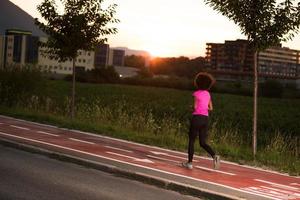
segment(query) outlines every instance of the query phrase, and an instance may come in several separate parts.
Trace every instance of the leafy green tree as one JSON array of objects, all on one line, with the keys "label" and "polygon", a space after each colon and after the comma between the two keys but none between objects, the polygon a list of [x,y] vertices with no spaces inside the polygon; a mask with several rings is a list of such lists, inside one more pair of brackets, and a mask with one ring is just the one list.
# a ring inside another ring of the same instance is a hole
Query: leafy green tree
[{"label": "leafy green tree", "polygon": [[254,97],[253,132],[253,155],[256,156],[257,146],[257,103],[258,77],[257,56],[259,52],[271,46],[279,44],[282,41],[286,41],[292,39],[293,37],[298,31],[300,23],[300,2],[293,0],[284,0],[279,3],[275,0],[204,0],[204,2],[223,15],[227,17],[239,26],[242,33],[246,35],[254,52],[253,60],[254,60],[253,68],[254,78]]},{"label": "leafy green tree", "polygon": [[106,36],[117,32],[116,28],[107,26],[119,22],[114,16],[116,12],[116,4],[109,5],[106,9],[103,9],[101,5],[104,0],[60,0],[64,7],[64,11],[62,14],[58,12],[57,6],[55,0],[44,0],[37,8],[46,23],[35,18],[35,22],[39,27],[43,31],[49,36],[47,42],[42,42],[40,46],[45,47],[45,54],[50,58],[61,61],[72,60],[73,64],[73,74],[71,113],[71,118],[73,119],[75,115],[75,62],[78,55],[78,50],[82,50],[89,51],[93,50],[96,45],[106,42],[107,40]]}]

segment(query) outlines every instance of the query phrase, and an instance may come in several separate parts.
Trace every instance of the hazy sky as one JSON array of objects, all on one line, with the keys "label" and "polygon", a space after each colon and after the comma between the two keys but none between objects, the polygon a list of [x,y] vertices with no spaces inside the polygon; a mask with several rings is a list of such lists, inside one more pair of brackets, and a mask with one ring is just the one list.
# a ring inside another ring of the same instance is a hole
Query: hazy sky
[{"label": "hazy sky", "polygon": [[[205,56],[206,42],[223,42],[226,40],[234,40],[240,38],[246,38],[240,32],[239,27],[203,3],[203,0],[113,0],[107,0],[104,2],[110,4],[115,3],[118,5],[116,17],[122,21],[117,25],[118,31],[117,35],[110,36],[108,41],[111,47],[128,47],[132,49],[145,50],[149,52],[154,56],[190,56],[188,57]],[[39,17],[36,7],[43,0],[10,0],[34,17]],[[300,35],[297,35],[293,40],[283,45],[293,49],[300,49]]]}]

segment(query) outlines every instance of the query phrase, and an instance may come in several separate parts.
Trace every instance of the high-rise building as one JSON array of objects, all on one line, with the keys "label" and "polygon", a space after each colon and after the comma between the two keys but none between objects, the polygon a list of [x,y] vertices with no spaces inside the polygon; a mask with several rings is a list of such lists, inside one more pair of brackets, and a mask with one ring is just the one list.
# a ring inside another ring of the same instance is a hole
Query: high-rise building
[{"label": "high-rise building", "polygon": [[298,50],[294,50],[287,48],[277,47],[267,48],[266,50],[259,53],[258,58],[259,67],[258,68],[260,75],[273,76],[295,77],[299,76],[299,73],[298,73],[300,68],[299,65],[299,52]]},{"label": "high-rise building", "polygon": [[[247,40],[238,40],[234,41],[225,41],[225,43],[207,43],[206,54],[206,60],[210,69],[216,71],[223,72],[224,74],[229,73],[239,75],[251,75],[253,72],[254,57],[254,53],[251,49]],[[299,60],[300,51],[291,49],[278,45],[267,49],[258,53],[258,69],[260,77],[288,78],[296,78],[300,76],[300,58]]]},{"label": "high-rise building", "polygon": [[248,72],[252,70],[253,68],[253,53],[250,49],[247,41],[245,40],[238,40],[234,41],[225,41],[225,43],[207,43],[206,54],[206,60],[209,64],[209,67],[214,70],[234,71],[241,72]]}]

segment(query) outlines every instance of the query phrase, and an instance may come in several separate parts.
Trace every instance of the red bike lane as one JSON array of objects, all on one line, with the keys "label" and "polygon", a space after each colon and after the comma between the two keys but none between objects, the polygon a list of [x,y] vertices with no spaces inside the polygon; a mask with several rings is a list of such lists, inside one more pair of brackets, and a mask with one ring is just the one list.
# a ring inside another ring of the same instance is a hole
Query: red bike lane
[{"label": "red bike lane", "polygon": [[246,166],[224,161],[221,161],[221,166],[219,170],[212,169],[212,159],[209,158],[196,156],[193,170],[189,170],[181,167],[181,162],[185,161],[187,156],[185,153],[149,146],[127,141],[74,130],[69,130],[25,121],[6,117],[0,115],[0,138],[17,142],[31,145],[51,151],[58,151],[64,153],[95,160],[99,158],[110,161],[117,162],[138,168],[145,169],[158,173],[178,177],[177,182],[181,177],[186,181],[201,182],[201,184],[208,184],[215,187],[218,193],[218,188],[223,188],[232,190],[237,192],[239,198],[245,199],[242,194],[251,194],[256,199],[268,199],[283,200],[287,199],[300,200],[300,178],[252,167]]}]

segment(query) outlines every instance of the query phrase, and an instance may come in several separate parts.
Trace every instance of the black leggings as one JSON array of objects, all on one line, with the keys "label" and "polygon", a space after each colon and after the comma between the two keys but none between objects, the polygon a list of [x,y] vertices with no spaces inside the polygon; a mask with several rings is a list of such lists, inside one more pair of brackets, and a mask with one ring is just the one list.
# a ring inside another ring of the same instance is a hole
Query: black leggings
[{"label": "black leggings", "polygon": [[215,152],[212,149],[206,142],[208,134],[208,116],[200,115],[193,115],[191,122],[189,134],[188,156],[188,162],[192,162],[194,153],[194,143],[196,139],[196,138],[199,134],[199,142],[201,147],[203,148],[213,157],[215,156]]}]

